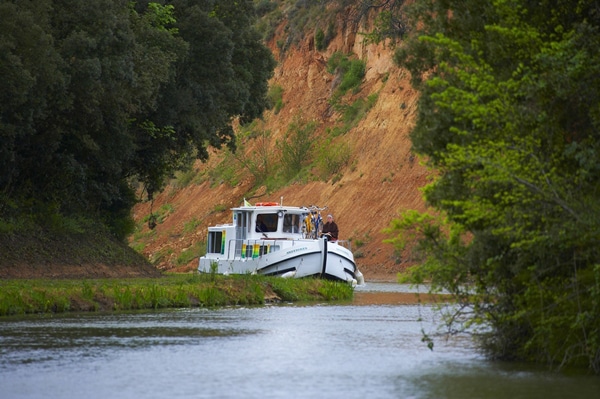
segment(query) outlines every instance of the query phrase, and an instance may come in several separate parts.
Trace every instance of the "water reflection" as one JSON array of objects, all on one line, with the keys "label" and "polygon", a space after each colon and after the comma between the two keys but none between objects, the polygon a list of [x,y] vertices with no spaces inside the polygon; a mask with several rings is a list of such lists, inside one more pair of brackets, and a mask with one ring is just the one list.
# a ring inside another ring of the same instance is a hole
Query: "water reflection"
[{"label": "water reflection", "polygon": [[[489,362],[478,354],[467,336],[438,341],[431,352],[421,340],[422,332],[436,332],[436,314],[430,305],[367,304],[363,301],[359,304],[303,306],[273,306],[249,308],[199,309],[123,314],[84,314],[0,319],[0,385],[2,398],[246,398],[466,398],[595,398],[600,390],[600,384],[595,377],[556,375],[512,364],[507,365]],[[357,294],[369,295],[390,294],[384,288],[370,284]]]},{"label": "water reflection", "polygon": [[414,286],[406,284],[384,283],[367,283],[356,287],[353,299],[353,305],[410,305],[424,303],[443,303],[447,301],[448,297],[441,295],[431,295],[428,293],[429,289],[427,286]]},{"label": "water reflection", "polygon": [[549,372],[526,365],[510,363],[510,364],[483,362],[468,363],[457,367],[451,362],[446,364],[442,363],[418,375],[405,376],[398,381],[399,386],[405,386],[407,376],[414,392],[420,392],[413,397],[422,398],[475,398],[498,399],[509,398],[513,399],[548,398],[552,399],[569,398],[597,398],[600,391],[600,382],[597,377],[580,375],[571,377]]}]

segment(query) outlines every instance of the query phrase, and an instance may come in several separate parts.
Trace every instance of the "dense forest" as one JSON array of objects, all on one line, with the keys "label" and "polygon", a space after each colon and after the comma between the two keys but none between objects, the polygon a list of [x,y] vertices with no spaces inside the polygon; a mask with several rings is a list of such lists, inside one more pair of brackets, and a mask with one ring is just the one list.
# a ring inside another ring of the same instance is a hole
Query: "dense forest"
[{"label": "dense forest", "polygon": [[266,106],[267,85],[275,64],[272,54],[262,43],[261,37],[254,28],[255,14],[253,1],[201,1],[175,0],[167,5],[145,1],[105,0],[91,2],[74,0],[4,1],[0,2],[0,105],[0,233],[40,226],[51,229],[86,230],[86,226],[105,225],[115,236],[123,238],[132,231],[130,211],[136,199],[134,193],[140,186],[149,197],[164,186],[165,179],[197,158],[207,159],[207,146],[235,145],[232,120],[249,121],[259,116]]},{"label": "dense forest", "polygon": [[[81,230],[96,222],[106,226],[116,237],[124,238],[131,230],[130,212],[138,189],[152,197],[175,171],[185,168],[194,159],[207,159],[207,147],[235,146],[232,121],[250,122],[268,108],[267,88],[275,63],[256,28],[256,11],[266,20],[287,5],[289,18],[298,9],[322,10],[333,4],[345,13],[347,22],[371,20],[366,38],[394,47],[396,64],[410,72],[414,87],[420,92],[417,121],[411,135],[413,151],[436,172],[434,181],[423,190],[430,212],[407,211],[389,224],[389,241],[400,249],[413,245],[421,257],[408,278],[414,282],[426,281],[455,295],[459,305],[447,317],[450,331],[471,330],[491,357],[533,361],[555,367],[578,366],[600,374],[600,68],[600,2],[591,0],[363,0],[245,1],[221,0],[160,2],[105,0],[93,2],[70,0],[2,1],[0,5],[0,172],[0,235],[34,227]],[[315,47],[325,48],[331,31],[316,31]],[[307,29],[288,29],[288,35],[315,31],[306,20]],[[295,40],[281,40],[283,50]]]}]

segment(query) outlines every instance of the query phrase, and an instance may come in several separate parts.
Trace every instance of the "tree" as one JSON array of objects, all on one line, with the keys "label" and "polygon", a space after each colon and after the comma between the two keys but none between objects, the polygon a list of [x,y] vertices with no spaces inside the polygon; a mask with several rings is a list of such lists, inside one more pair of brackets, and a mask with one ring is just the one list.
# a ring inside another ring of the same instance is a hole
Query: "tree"
[{"label": "tree", "polygon": [[[55,164],[53,157],[63,135],[60,129],[50,129],[52,122],[40,123],[50,117],[57,110],[63,110],[69,106],[69,99],[65,98],[69,78],[63,73],[64,61],[54,46],[49,17],[50,1],[40,1],[33,7],[26,7],[8,2],[0,3],[0,17],[3,22],[0,27],[0,71],[3,77],[0,84],[0,212],[5,215],[10,214],[17,205],[21,192],[37,185],[43,192],[50,183],[48,177],[52,178]],[[34,176],[28,170],[34,166],[38,166],[47,173]]]},{"label": "tree", "polygon": [[359,0],[353,2],[350,12],[350,18],[356,28],[362,23],[368,24],[371,19],[371,15],[374,15],[371,31],[363,33],[370,42],[378,43],[387,39],[391,39],[390,43],[394,44],[396,40],[400,39],[406,34],[407,30],[406,20],[404,17],[403,9],[405,0]]},{"label": "tree", "polygon": [[0,219],[33,219],[42,224],[50,216],[98,218],[122,238],[126,233],[126,220],[135,201],[132,183],[138,180],[145,185],[151,197],[175,171],[186,168],[194,158],[207,159],[207,146],[234,145],[232,123],[236,117],[245,122],[259,116],[266,106],[267,83],[275,64],[271,54],[258,38],[253,27],[254,10],[252,1],[219,0],[202,2],[177,0],[172,4],[103,0],[92,2],[69,0],[44,0],[35,2],[3,2],[0,7],[3,24],[0,28],[0,70],[5,78],[1,81],[0,142]]},{"label": "tree", "polygon": [[[269,50],[261,43],[253,24],[255,16],[252,1],[238,1],[226,0],[199,2],[184,0],[175,0],[173,4],[178,32],[187,45],[184,56],[178,57],[173,78],[162,86],[155,109],[139,120],[145,121],[138,134],[143,143],[136,157],[135,169],[139,175],[143,176],[150,193],[161,188],[165,179],[195,157],[204,160],[208,157],[207,144],[218,148],[225,144],[235,149],[235,137],[231,126],[234,118],[238,117],[243,124],[259,116],[267,106],[267,83],[273,72],[275,62]],[[146,134],[148,126],[154,132],[154,136]]]},{"label": "tree", "polygon": [[597,245],[600,239],[600,58],[596,50],[600,44],[600,15],[593,1],[545,1],[501,0],[490,2],[417,0],[409,13],[414,32],[397,52],[397,60],[411,71],[415,86],[421,90],[417,124],[411,135],[413,146],[437,172],[437,179],[425,189],[425,198],[435,211],[447,215],[447,223],[407,215],[392,224],[390,232],[418,231],[428,259],[414,276],[431,278],[434,286],[449,289],[463,302],[459,312],[470,323],[480,323],[492,329],[479,331],[482,345],[494,357],[534,360],[554,366],[584,365],[600,373],[600,252]]}]

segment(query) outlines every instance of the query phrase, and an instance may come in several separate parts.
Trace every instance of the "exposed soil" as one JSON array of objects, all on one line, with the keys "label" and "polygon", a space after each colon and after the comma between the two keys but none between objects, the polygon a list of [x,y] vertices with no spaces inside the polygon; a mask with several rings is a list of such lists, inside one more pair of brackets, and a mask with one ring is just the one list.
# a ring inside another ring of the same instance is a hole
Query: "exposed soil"
[{"label": "exposed soil", "polygon": [[[209,179],[179,189],[176,184],[169,186],[151,202],[143,202],[134,207],[134,217],[141,227],[130,242],[144,257],[133,255],[130,261],[118,264],[104,264],[101,247],[119,248],[119,243],[97,245],[92,251],[100,251],[97,257],[86,258],[68,246],[85,247],[81,242],[58,239],[53,243],[36,243],[34,238],[22,240],[18,237],[1,244],[3,253],[0,257],[0,278],[68,277],[77,278],[154,276],[163,271],[186,272],[196,270],[197,256],[182,264],[181,253],[195,250],[206,238],[207,227],[216,223],[228,223],[231,218],[229,208],[241,205],[245,197],[251,202],[272,201],[299,206],[317,205],[329,207],[327,213],[333,213],[340,230],[340,238],[352,240],[356,261],[367,281],[394,281],[397,273],[414,263],[409,250],[397,255],[392,246],[382,242],[387,237],[382,231],[401,210],[425,208],[419,190],[427,183],[429,173],[412,154],[409,134],[415,119],[417,94],[410,86],[408,73],[395,67],[392,60],[393,50],[382,45],[363,45],[361,37],[342,31],[325,52],[315,51],[312,37],[307,37],[304,43],[283,55],[278,52],[275,38],[270,45],[279,61],[271,84],[283,87],[283,107],[279,113],[267,112],[256,128],[270,132],[269,151],[275,152],[275,143],[283,138],[291,122],[298,119],[318,122],[317,134],[324,137],[329,129],[339,124],[340,116],[329,104],[336,78],[326,70],[327,59],[335,52],[352,53],[367,62],[366,75],[360,92],[351,94],[344,99],[347,104],[373,94],[379,95],[376,104],[354,128],[335,139],[334,144],[345,140],[352,148],[351,162],[341,175],[326,182],[318,181],[294,185],[267,194],[264,187],[256,188],[250,176],[235,186]],[[213,151],[207,164],[197,163],[194,168],[201,174],[224,159],[220,151]],[[150,230],[144,219],[162,209],[161,219],[155,229]],[[247,156],[252,156],[263,142],[256,140],[246,148]],[[51,253],[29,257],[28,251],[47,251]]]},{"label": "exposed soil", "polygon": [[[336,51],[350,52],[367,61],[366,76],[360,91],[346,98],[347,103],[378,93],[377,103],[356,127],[335,140],[345,140],[353,149],[352,161],[337,181],[296,184],[249,201],[273,201],[296,206],[311,205],[328,206],[328,213],[333,213],[340,228],[340,239],[352,239],[357,264],[367,280],[394,280],[397,273],[413,263],[410,252],[395,254],[393,246],[382,242],[387,237],[382,231],[401,210],[411,209],[424,210],[420,189],[427,183],[429,174],[411,152],[409,134],[415,119],[417,94],[410,86],[408,73],[397,68],[392,61],[393,50],[381,45],[362,45],[362,38],[343,32],[329,47],[326,52],[317,52],[313,47],[311,38],[284,55],[278,54],[275,40],[270,46],[280,60],[271,84],[282,86],[284,106],[278,114],[267,112],[258,127],[271,133],[269,147],[274,151],[276,141],[281,140],[294,118],[318,122],[318,134],[325,135],[326,129],[336,125],[341,117],[329,104],[335,77],[326,70],[327,59]],[[151,203],[145,202],[135,207],[135,219],[141,220],[167,204],[171,210],[152,233],[145,224],[139,235],[147,235],[142,253],[162,270],[185,271],[194,270],[198,264],[196,258],[183,265],[177,263],[177,259],[182,252],[205,240],[207,226],[217,223],[228,223],[231,218],[229,208],[241,205],[243,200],[265,192],[264,187],[253,190],[253,180],[247,179],[232,187],[225,183],[210,181],[189,185],[183,189],[169,187]],[[208,163],[194,165],[197,171],[202,172],[224,159],[215,151]],[[245,150],[250,154],[258,149],[250,147]],[[195,221],[193,231],[189,231],[191,221]],[[255,140],[254,145],[265,145],[259,140]]]}]

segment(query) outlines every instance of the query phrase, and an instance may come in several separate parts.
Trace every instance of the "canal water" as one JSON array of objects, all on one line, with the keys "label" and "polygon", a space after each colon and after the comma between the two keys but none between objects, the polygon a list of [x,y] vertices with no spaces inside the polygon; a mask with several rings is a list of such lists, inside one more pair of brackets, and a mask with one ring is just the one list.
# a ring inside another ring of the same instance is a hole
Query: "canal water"
[{"label": "canal water", "polygon": [[280,305],[256,307],[233,307],[214,310],[188,309],[134,313],[44,315],[14,318],[0,318],[0,399],[30,398],[112,398],[462,398],[510,399],[600,398],[600,378],[581,374],[558,374],[520,364],[491,362],[478,354],[468,335],[436,340],[432,351],[422,340],[423,332],[434,333],[439,322],[436,311],[430,305],[404,304],[398,299],[409,287],[392,284],[367,283],[365,287],[358,287],[354,301],[342,304]]}]

